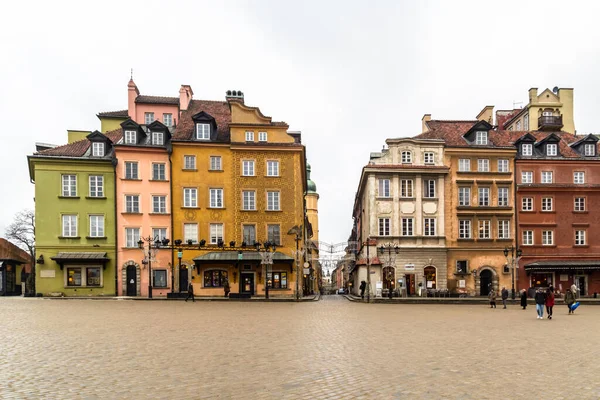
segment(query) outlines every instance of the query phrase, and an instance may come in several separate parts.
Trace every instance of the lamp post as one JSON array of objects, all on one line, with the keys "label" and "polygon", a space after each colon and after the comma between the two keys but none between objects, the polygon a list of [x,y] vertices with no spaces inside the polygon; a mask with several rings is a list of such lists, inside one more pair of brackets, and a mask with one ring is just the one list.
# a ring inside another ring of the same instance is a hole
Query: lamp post
[{"label": "lamp post", "polygon": [[276,244],[268,241],[264,243],[264,251],[260,251],[260,243],[256,242],[256,247],[261,257],[261,264],[265,265],[265,297],[268,301],[269,297],[269,287],[272,281],[269,278],[269,266],[273,264],[273,256],[276,250]]},{"label": "lamp post", "polygon": [[[183,249],[180,247],[182,243],[182,241],[178,239],[174,241],[175,246],[179,247],[178,248],[178,252],[177,256],[178,260],[178,266],[180,272],[181,270],[181,265],[183,254]],[[174,280],[175,282],[174,275],[174,266],[172,266],[171,283],[171,292],[175,294],[174,285]]]},{"label": "lamp post", "polygon": [[[383,256],[383,255],[388,254],[384,259],[386,267],[392,268],[395,263],[396,255],[399,254],[400,249],[398,245],[389,243],[385,245],[381,245],[378,249],[379,254]],[[388,289],[388,295],[390,299],[393,297],[392,291],[395,283],[395,267],[392,271],[388,271],[388,275],[386,277],[390,283]]]},{"label": "lamp post", "polygon": [[[145,238],[141,237],[137,243],[139,248],[143,252],[144,258],[147,258],[148,266],[148,298],[151,299],[152,297],[152,260],[155,256],[159,249],[161,245],[168,246],[169,240],[165,238],[161,240],[158,236],[155,237],[149,236]],[[148,243],[148,247],[147,254],[144,246],[144,242]]]},{"label": "lamp post", "polygon": [[515,287],[515,276],[514,271],[516,262],[520,258],[522,254],[522,250],[516,247],[511,245],[510,247],[506,247],[503,251],[504,255],[511,270],[511,281],[512,285],[511,292],[511,297],[513,300],[516,298]]}]

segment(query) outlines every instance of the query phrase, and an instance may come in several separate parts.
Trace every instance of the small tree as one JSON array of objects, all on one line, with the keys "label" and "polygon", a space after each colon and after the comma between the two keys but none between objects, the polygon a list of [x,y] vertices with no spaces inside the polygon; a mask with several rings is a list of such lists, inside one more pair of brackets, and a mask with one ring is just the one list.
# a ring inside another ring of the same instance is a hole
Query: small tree
[{"label": "small tree", "polygon": [[31,262],[31,272],[26,283],[26,293],[35,293],[35,214],[33,210],[26,209],[17,213],[14,218],[14,220],[6,229],[5,234],[6,238],[10,240],[16,245],[29,253]]}]

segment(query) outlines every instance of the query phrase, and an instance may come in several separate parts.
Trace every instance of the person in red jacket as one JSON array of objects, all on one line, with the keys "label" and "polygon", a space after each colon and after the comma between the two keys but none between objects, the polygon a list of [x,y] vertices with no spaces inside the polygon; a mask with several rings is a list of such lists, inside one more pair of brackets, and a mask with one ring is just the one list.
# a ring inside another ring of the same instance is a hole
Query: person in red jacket
[{"label": "person in red jacket", "polygon": [[547,291],[545,306],[546,304],[546,310],[548,315],[548,319],[552,319],[552,313],[553,307],[555,302],[554,289],[551,285]]}]

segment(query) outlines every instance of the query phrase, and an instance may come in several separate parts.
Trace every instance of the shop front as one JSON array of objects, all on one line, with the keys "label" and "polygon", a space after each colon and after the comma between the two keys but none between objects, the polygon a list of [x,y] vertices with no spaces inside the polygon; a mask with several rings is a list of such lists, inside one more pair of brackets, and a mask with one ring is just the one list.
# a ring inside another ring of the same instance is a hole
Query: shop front
[{"label": "shop front", "polygon": [[530,289],[554,287],[557,290],[563,293],[573,285],[577,286],[578,295],[585,297],[600,293],[600,260],[585,260],[581,261],[563,260],[543,260],[525,264],[526,285]]},{"label": "shop front", "polygon": [[[114,268],[111,272],[106,269],[107,263],[110,261],[106,252],[60,252],[55,256],[50,258],[57,263],[62,273],[54,274],[56,273],[48,274],[48,271],[54,272],[54,268],[50,269],[40,269],[40,276],[44,278],[48,277],[52,277],[56,287],[47,290],[49,294],[60,293],[66,296],[93,296],[114,295]],[[45,286],[39,285],[38,292],[40,289],[46,294]]]},{"label": "shop front", "polygon": [[22,288],[23,284],[27,278],[29,272],[30,266],[29,260],[30,258],[29,254],[24,251],[5,239],[0,238],[0,296],[17,296],[22,294]]}]

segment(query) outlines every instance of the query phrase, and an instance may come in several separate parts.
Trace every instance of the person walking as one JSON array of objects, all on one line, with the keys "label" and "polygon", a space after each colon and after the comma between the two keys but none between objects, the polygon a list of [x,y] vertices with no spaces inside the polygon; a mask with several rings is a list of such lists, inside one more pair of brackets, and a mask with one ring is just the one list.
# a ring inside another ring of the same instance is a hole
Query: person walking
[{"label": "person walking", "polygon": [[188,286],[188,296],[186,297],[185,302],[186,302],[191,298],[194,303],[195,301],[193,287],[193,285],[191,281]]},{"label": "person walking", "polygon": [[527,304],[527,291],[526,289],[522,289],[521,291],[520,298],[520,303],[523,310],[526,310]]},{"label": "person walking", "polygon": [[230,292],[230,285],[228,280],[226,279],[224,283],[224,297],[228,297]]},{"label": "person walking", "polygon": [[501,297],[503,305],[503,309],[507,309],[506,304],[508,297],[508,291],[504,285],[501,292]]},{"label": "person walking", "polygon": [[572,305],[575,303],[576,299],[576,291],[577,289],[575,285],[572,285],[570,289],[569,289],[565,292],[564,301],[567,305],[569,310],[569,314],[575,313],[572,309]]},{"label": "person walking", "polygon": [[538,315],[537,318],[539,319],[543,319],[544,309],[544,308],[546,301],[546,295],[542,289],[538,288],[535,295],[536,309]]},{"label": "person walking", "polygon": [[491,289],[488,295],[490,306],[490,308],[496,308],[496,297],[497,297],[496,293],[494,289]]},{"label": "person walking", "polygon": [[360,286],[360,294],[362,299],[364,299],[364,295],[366,288],[366,281],[362,280]]},{"label": "person walking", "polygon": [[545,306],[546,304],[546,310],[548,315],[547,319],[552,319],[553,309],[553,307],[555,303],[554,289],[551,285],[547,290],[546,297],[546,301]]}]

